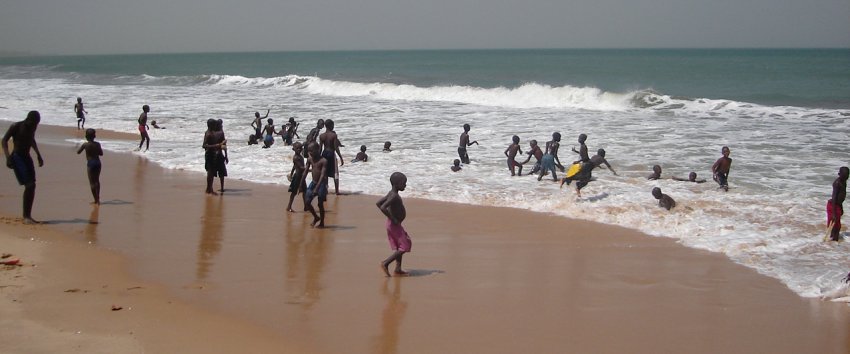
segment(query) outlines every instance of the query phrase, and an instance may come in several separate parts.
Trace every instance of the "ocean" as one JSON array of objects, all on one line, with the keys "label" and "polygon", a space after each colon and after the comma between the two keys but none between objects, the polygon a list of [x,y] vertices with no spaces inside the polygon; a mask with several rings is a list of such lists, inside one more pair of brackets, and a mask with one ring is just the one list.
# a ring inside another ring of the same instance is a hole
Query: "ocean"
[{"label": "ocean", "polygon": [[[320,118],[335,120],[346,164],[340,169],[342,191],[383,196],[389,189],[388,175],[399,170],[408,176],[407,196],[468,204],[518,208],[628,227],[654,236],[674,238],[685,246],[722,253],[736,262],[778,279],[803,297],[816,297],[837,286],[850,269],[850,243],[825,243],[825,205],[839,167],[850,164],[846,141],[850,133],[850,49],[744,49],[613,50],[492,50],[236,53],[0,58],[0,120],[23,120],[28,110],[39,110],[46,125],[76,126],[73,105],[80,96],[88,112],[87,127],[137,133],[136,121],[145,103],[152,107],[148,117],[167,129],[151,130],[151,151],[137,153],[167,168],[203,172],[202,136],[209,118],[222,119],[229,142],[229,177],[264,183],[285,183],[293,152],[278,139],[270,150],[246,144],[254,113],[268,110],[278,126],[295,116],[302,139]],[[591,154],[602,147],[619,177],[601,168],[579,200],[572,189],[530,176],[510,177],[503,154],[513,135],[519,135],[524,152],[533,138],[543,145],[556,131],[562,134],[560,158],[566,164],[578,158],[570,151],[580,133],[587,134]],[[730,191],[718,190],[709,173],[723,146],[731,147]],[[469,147],[471,162],[458,173],[450,172],[463,124],[471,124],[470,137],[481,144]],[[656,186],[677,200],[678,206],[669,212],[660,208],[650,192]],[[105,140],[104,149],[132,152],[138,143]],[[686,177],[691,170],[709,182],[700,184],[672,181],[670,176]],[[368,147],[369,163],[350,163],[362,144]],[[656,163],[663,168],[662,180],[646,180]],[[394,152],[381,152],[384,141],[391,141]]]}]

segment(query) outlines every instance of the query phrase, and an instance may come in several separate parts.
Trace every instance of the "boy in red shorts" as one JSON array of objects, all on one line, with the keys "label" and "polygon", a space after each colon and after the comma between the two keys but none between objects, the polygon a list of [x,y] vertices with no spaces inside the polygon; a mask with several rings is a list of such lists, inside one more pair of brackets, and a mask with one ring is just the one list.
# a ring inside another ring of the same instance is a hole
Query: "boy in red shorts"
[{"label": "boy in red shorts", "polygon": [[399,172],[394,172],[390,177],[392,188],[390,192],[384,197],[379,200],[376,204],[383,214],[387,216],[386,225],[388,240],[393,251],[392,255],[381,263],[381,268],[387,278],[391,276],[388,269],[390,263],[395,261],[396,265],[393,274],[400,276],[405,276],[409,274],[401,269],[403,254],[411,251],[412,243],[408,234],[401,225],[406,216],[406,211],[401,197],[398,192],[405,190],[407,179],[403,173]]}]

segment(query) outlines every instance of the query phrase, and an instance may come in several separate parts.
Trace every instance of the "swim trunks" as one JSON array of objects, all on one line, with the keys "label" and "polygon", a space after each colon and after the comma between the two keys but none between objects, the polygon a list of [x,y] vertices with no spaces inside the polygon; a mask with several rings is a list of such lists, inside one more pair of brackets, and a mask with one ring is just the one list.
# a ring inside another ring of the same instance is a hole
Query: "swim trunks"
[{"label": "swim trunks", "polygon": [[205,154],[205,170],[213,176],[220,177],[226,177],[227,175],[226,162],[223,154],[221,151],[209,150]]},{"label": "swim trunks", "polygon": [[334,151],[330,150],[326,150],[322,152],[321,156],[327,160],[326,168],[327,176],[334,179],[339,179],[338,171],[337,170],[337,166],[335,162],[335,155]]},{"label": "swim trunks", "polygon": [[312,181],[305,192],[306,203],[311,203],[314,197],[318,196],[319,201],[322,202],[326,201],[328,192],[326,183],[321,183],[317,187],[315,182]]},{"label": "swim trunks", "polygon": [[460,158],[461,162],[465,164],[469,164],[470,162],[467,152],[467,148],[464,146],[459,146],[457,151]]},{"label": "swim trunks", "polygon": [[147,126],[139,124],[138,128],[140,132],[140,133],[145,134],[147,130],[146,131],[146,127]]},{"label": "swim trunks", "polygon": [[554,173],[555,168],[554,155],[550,154],[544,154],[541,161],[541,164],[544,171],[553,171]]},{"label": "swim trunks", "polygon": [[386,227],[388,239],[390,246],[393,251],[410,252],[412,248],[412,242],[408,234],[405,230],[402,225],[398,224],[393,224],[391,220],[387,219],[386,223]]},{"label": "swim trunks", "polygon": [[303,181],[302,180],[302,173],[300,172],[296,172],[293,176],[288,191],[292,193],[294,193],[298,192],[301,185]]},{"label": "swim trunks", "polygon": [[99,174],[102,168],[101,160],[97,159],[89,159],[91,160],[87,160],[87,168],[90,172]]},{"label": "swim trunks", "polygon": [[36,177],[34,163],[30,155],[29,154],[23,155],[16,152],[13,152],[9,155],[13,165],[12,167],[14,171],[16,178],[20,185],[24,185],[36,182]]},{"label": "swim trunks", "polygon": [[[830,234],[830,236],[833,241],[838,241],[840,238],[839,234],[841,227],[841,217],[843,214],[843,206],[840,205],[836,206],[832,203],[832,198],[827,203],[826,207],[827,219],[827,225],[834,222],[834,224]],[[833,214],[837,214],[837,218],[833,218]],[[837,208],[837,212],[838,213],[834,212],[834,208]]]},{"label": "swim trunks", "polygon": [[272,145],[274,141],[273,137],[271,134],[267,134],[264,138],[264,143],[267,145]]},{"label": "swim trunks", "polygon": [[716,180],[720,186],[723,187],[728,186],[727,174],[719,173],[718,173],[714,175],[715,182]]},{"label": "swim trunks", "polygon": [[507,163],[508,169],[514,170],[512,169],[515,167],[517,167],[521,165],[513,158],[509,158],[507,159]]}]

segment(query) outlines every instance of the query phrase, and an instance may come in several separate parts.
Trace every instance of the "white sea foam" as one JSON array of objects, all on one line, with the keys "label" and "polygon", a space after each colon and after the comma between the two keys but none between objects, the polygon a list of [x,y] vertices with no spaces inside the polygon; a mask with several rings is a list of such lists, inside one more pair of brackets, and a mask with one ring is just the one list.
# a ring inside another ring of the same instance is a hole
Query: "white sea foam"
[{"label": "white sea foam", "polygon": [[[300,76],[261,78],[221,75],[182,77],[123,77],[95,84],[80,84],[79,77],[40,71],[28,77],[24,68],[1,73],[0,120],[20,120],[30,109],[39,109],[46,124],[74,126],[73,109],[74,98],[82,96],[89,112],[88,126],[134,133],[142,103],[152,107],[149,117],[168,129],[151,131],[152,146],[145,156],[165,167],[203,172],[200,142],[208,118],[223,118],[230,143],[230,176],[265,183],[284,183],[292,152],[279,142],[269,150],[245,145],[254,111],[272,110],[270,117],[280,124],[293,115],[302,123],[301,134],[305,135],[318,118],[334,119],[343,144],[342,189],[380,195],[388,190],[388,174],[400,170],[409,176],[408,196],[480,205],[507,206],[630,227],[653,235],[676,238],[686,246],[724,253],[733,260],[779,279],[802,296],[818,296],[835,287],[847,272],[849,243],[823,243],[824,207],[837,167],[848,164],[848,150],[836,145],[850,133],[849,112],[791,107],[771,107],[727,100],[678,98],[646,90],[618,93],[571,86],[553,87],[531,83],[514,88],[426,87],[381,83],[355,83]],[[521,137],[524,151],[532,138],[544,143],[555,130],[563,134],[561,161],[572,161],[575,155],[569,151],[579,133],[586,133],[591,151],[604,147],[620,178],[602,169],[593,173],[598,179],[583,190],[584,199],[576,200],[572,191],[532,177],[509,177],[503,153],[514,133]],[[666,179],[695,171],[705,179],[723,144],[731,147],[733,161],[729,193],[716,190],[716,183],[693,184]],[[452,160],[456,158],[457,140],[464,122],[472,125],[471,137],[481,143],[468,149],[473,162],[458,173],[448,172]],[[671,212],[658,208],[649,191],[658,185],[680,205]],[[645,177],[653,164],[663,165],[665,180],[647,181]],[[349,163],[360,145],[368,146],[369,163]],[[106,149],[131,151],[136,143],[104,141]],[[394,152],[379,152],[385,140],[393,141]]]}]

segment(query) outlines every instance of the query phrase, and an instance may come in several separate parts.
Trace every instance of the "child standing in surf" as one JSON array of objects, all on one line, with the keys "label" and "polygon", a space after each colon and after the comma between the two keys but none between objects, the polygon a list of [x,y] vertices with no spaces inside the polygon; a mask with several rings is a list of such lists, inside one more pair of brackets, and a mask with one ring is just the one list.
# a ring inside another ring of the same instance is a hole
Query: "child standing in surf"
[{"label": "child standing in surf", "polygon": [[732,161],[729,157],[730,153],[730,150],[726,145],[721,148],[722,156],[714,164],[711,169],[713,174],[713,178],[719,185],[724,191],[728,191],[728,176],[730,169]]}]

